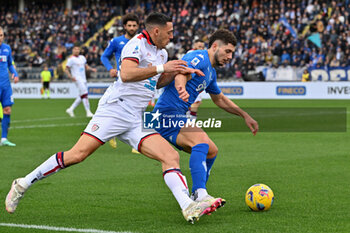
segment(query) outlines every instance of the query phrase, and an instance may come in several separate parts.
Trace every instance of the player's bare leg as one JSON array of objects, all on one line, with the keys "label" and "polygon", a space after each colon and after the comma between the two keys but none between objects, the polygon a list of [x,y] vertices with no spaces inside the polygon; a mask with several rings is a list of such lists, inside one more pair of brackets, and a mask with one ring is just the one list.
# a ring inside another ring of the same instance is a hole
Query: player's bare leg
[{"label": "player's bare leg", "polygon": [[30,186],[39,180],[43,179],[69,166],[82,162],[100,146],[101,146],[101,142],[97,141],[96,139],[84,134],[83,134],[78,141],[69,151],[59,152],[53,155],[29,174],[23,178],[19,178],[14,180],[5,201],[6,209],[9,213],[14,213],[17,207],[20,200],[23,196]]},{"label": "player's bare leg", "polygon": [[162,165],[163,175],[165,182],[171,191],[178,202],[182,210],[183,215],[186,220],[192,223],[200,218],[203,214],[207,214],[212,211],[210,201],[205,201],[195,202],[190,199],[188,189],[187,182],[185,176],[181,172],[179,164],[179,155],[167,141],[158,134],[156,134],[148,137],[143,141],[139,149],[141,153],[150,158],[160,161]]}]

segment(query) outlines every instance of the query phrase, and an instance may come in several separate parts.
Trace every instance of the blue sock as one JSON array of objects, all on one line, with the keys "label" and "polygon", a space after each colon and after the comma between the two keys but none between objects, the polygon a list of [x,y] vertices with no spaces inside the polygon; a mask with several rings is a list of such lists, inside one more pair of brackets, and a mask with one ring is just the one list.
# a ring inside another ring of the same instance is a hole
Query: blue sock
[{"label": "blue sock", "polygon": [[206,181],[207,183],[210,175],[210,173],[211,169],[215,160],[217,156],[215,156],[215,157],[207,159],[206,160],[207,170],[206,177]]},{"label": "blue sock", "polygon": [[209,148],[209,145],[205,143],[201,143],[203,144],[198,144],[193,147],[192,146],[192,150],[189,163],[192,179],[193,186],[192,187],[192,192],[193,192],[199,188],[203,188],[206,189],[206,178],[207,170],[206,159]]},{"label": "blue sock", "polygon": [[10,125],[10,115],[6,114],[3,114],[2,125],[2,133],[1,137],[3,138],[7,138],[9,125]]}]

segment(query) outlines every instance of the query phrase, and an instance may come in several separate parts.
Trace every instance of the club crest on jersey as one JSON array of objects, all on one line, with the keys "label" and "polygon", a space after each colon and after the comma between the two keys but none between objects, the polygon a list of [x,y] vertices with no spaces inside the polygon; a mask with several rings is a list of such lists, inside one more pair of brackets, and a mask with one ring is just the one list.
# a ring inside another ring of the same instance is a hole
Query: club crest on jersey
[{"label": "club crest on jersey", "polygon": [[190,62],[191,64],[191,65],[195,66],[201,61],[196,57]]},{"label": "club crest on jersey", "polygon": [[98,130],[99,128],[100,127],[96,124],[95,124],[91,127],[91,131],[94,132]]}]

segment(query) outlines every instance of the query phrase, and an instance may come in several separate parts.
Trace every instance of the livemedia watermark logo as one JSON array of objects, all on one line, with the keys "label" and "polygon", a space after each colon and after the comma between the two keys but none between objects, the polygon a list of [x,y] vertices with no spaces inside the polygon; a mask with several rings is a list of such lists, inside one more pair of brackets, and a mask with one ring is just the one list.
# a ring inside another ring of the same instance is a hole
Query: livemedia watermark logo
[{"label": "livemedia watermark logo", "polygon": [[206,119],[191,119],[188,115],[179,113],[162,113],[158,110],[155,112],[144,112],[143,123],[143,128],[146,129],[175,128],[178,127],[182,128],[185,127],[194,127],[201,128],[205,129],[214,128],[218,129],[222,127],[222,122],[221,120],[210,117]]}]

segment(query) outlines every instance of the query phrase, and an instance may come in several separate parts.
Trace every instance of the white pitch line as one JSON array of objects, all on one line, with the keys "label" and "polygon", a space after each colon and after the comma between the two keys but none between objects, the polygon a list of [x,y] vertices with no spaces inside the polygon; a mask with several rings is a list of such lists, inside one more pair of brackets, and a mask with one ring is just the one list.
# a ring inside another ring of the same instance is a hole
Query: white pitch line
[{"label": "white pitch line", "polygon": [[75,232],[94,233],[133,233],[131,232],[124,232],[108,231],[96,229],[83,229],[73,228],[59,227],[40,225],[29,225],[23,224],[5,223],[0,223],[0,226],[7,227],[25,228],[30,229],[36,229],[54,231]]},{"label": "white pitch line", "polygon": [[[68,116],[66,117],[59,117],[43,118],[35,118],[23,120],[11,120],[11,123],[15,123],[30,122],[36,122],[40,121],[40,122],[44,121],[57,120],[69,119],[72,118]],[[83,118],[85,117],[75,117],[75,119]]]},{"label": "white pitch line", "polygon": [[78,126],[83,125],[87,125],[87,123],[70,123],[66,124],[50,124],[38,125],[22,126],[11,126],[11,129],[22,129],[39,128],[44,128],[61,127]]}]

